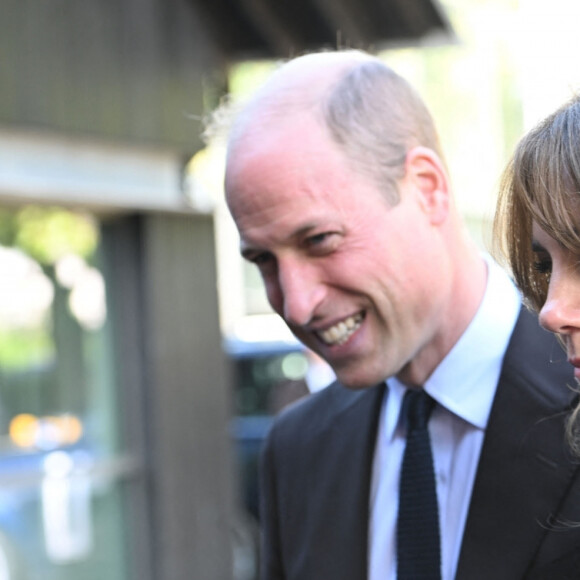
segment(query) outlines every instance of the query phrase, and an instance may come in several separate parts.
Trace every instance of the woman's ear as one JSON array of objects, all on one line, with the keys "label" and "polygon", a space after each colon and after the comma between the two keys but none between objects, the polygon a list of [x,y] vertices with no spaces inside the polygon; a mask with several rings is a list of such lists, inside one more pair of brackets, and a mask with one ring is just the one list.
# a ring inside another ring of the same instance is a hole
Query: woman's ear
[{"label": "woman's ear", "polygon": [[413,185],[419,196],[419,201],[424,210],[429,216],[430,221],[435,225],[443,223],[448,216],[451,202],[451,195],[449,179],[444,164],[436,153],[427,147],[418,146],[409,150],[406,159],[406,170],[405,179]]}]

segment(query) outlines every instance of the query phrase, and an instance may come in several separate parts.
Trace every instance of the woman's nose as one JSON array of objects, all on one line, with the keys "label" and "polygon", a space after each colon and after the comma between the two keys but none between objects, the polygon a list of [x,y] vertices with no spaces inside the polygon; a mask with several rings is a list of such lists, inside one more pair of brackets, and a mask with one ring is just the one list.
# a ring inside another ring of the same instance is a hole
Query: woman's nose
[{"label": "woman's nose", "polygon": [[576,288],[573,288],[571,283],[566,279],[566,275],[564,274],[557,277],[553,276],[550,281],[547,298],[540,312],[539,317],[540,324],[546,329],[559,334],[568,334],[574,330],[580,328],[580,284],[576,283]]}]

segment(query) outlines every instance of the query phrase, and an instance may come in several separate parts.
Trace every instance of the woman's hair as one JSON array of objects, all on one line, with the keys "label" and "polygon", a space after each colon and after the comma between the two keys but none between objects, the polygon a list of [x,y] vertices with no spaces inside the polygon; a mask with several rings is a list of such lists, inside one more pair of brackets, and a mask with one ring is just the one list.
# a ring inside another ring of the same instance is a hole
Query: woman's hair
[{"label": "woman's hair", "polygon": [[506,259],[516,282],[523,294],[527,304],[538,312],[546,301],[550,273],[544,273],[537,267],[532,250],[532,226],[533,222],[564,247],[580,256],[580,171],[580,97],[575,97],[539,124],[520,141],[503,175],[494,224],[494,240],[500,255]]},{"label": "woman's hair", "polygon": [[[503,174],[494,224],[494,242],[499,253],[507,261],[517,285],[523,293],[526,304],[538,313],[546,301],[551,273],[543,271],[536,262],[532,248],[532,226],[534,222],[551,237],[568,250],[580,256],[580,97],[576,96],[539,124],[520,141],[511,160]],[[580,404],[570,416],[567,426],[568,439],[575,452],[580,455]]]}]

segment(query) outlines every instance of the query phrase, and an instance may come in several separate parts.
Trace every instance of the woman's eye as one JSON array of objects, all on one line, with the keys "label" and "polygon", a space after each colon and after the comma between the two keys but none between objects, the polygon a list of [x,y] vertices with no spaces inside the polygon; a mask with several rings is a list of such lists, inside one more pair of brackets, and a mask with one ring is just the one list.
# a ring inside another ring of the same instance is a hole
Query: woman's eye
[{"label": "woman's eye", "polygon": [[552,269],[552,261],[549,259],[543,259],[539,260],[536,260],[533,265],[534,269],[538,272],[542,274],[550,274]]}]

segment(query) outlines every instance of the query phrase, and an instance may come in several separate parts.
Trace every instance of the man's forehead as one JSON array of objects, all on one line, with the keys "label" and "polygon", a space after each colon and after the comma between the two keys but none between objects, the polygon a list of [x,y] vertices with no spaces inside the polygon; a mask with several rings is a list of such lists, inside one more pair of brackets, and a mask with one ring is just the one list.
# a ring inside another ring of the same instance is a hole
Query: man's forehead
[{"label": "man's forehead", "polygon": [[254,122],[248,124],[230,144],[227,155],[225,181],[227,196],[232,188],[237,189],[243,187],[249,176],[253,179],[267,175],[270,182],[276,183],[283,175],[287,178],[287,172],[294,170],[295,180],[308,179],[311,173],[319,164],[317,159],[328,154],[336,147],[321,117],[311,110],[294,110],[286,113],[282,111],[271,114],[258,115]]},{"label": "man's forehead", "polygon": [[318,103],[308,99],[292,99],[286,94],[280,94],[280,98],[261,99],[249,104],[240,114],[233,125],[228,139],[227,158],[228,163],[237,154],[261,142],[273,141],[281,139],[299,126],[307,125],[320,117]]}]

